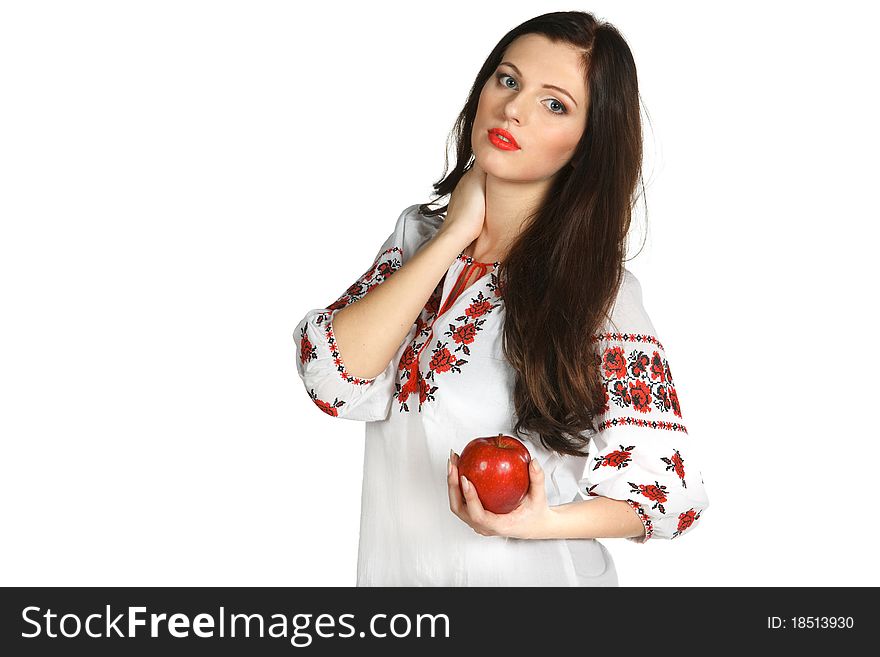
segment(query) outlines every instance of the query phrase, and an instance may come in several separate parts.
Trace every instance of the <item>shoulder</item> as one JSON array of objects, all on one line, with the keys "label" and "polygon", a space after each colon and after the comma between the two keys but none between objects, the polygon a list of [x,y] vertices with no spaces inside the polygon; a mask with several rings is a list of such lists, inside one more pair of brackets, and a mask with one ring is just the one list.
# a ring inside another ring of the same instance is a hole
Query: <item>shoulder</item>
[{"label": "shoulder", "polygon": [[611,309],[609,321],[606,325],[606,332],[627,334],[631,333],[655,335],[655,329],[645,308],[641,284],[638,278],[629,270],[624,268],[623,276]]},{"label": "shoulder", "polygon": [[402,251],[404,258],[409,258],[436,234],[443,222],[443,215],[427,216],[420,212],[420,204],[412,204],[403,209],[396,222],[394,233],[394,240]]},{"label": "shoulder", "polygon": [[401,213],[398,219],[398,223],[403,225],[406,230],[413,234],[420,236],[424,235],[431,236],[439,229],[442,224],[444,219],[443,215],[431,216],[427,216],[420,211],[421,204],[413,204],[406,207]]}]

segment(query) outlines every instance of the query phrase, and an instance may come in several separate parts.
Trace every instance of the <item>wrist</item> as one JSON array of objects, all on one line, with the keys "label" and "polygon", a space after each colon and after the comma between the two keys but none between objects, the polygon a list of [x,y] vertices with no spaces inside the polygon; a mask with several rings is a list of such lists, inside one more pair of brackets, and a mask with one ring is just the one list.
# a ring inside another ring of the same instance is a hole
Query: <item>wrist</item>
[{"label": "wrist", "polygon": [[558,529],[559,519],[559,515],[554,506],[548,506],[546,510],[537,520],[528,538],[533,539],[545,539],[556,538]]},{"label": "wrist", "polygon": [[456,256],[464,250],[473,240],[469,239],[451,231],[443,231],[442,226],[431,241],[455,256]]}]

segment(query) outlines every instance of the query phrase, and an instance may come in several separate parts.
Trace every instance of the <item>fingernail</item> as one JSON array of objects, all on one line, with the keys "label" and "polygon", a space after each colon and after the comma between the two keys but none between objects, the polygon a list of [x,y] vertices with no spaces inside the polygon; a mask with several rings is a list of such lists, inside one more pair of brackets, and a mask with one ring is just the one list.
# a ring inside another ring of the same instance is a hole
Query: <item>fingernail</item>
[{"label": "fingernail", "polygon": [[469,489],[469,483],[467,479],[462,475],[461,478],[463,491],[468,493]]},{"label": "fingernail", "polygon": [[540,470],[540,468],[539,464],[537,460],[533,459],[531,462],[532,469],[536,472]]},{"label": "fingernail", "polygon": [[450,461],[452,460],[454,455],[454,452],[451,448],[450,451],[449,457]]},{"label": "fingernail", "polygon": [[451,460],[448,459],[447,466],[447,473],[448,475],[451,474],[452,469],[452,465]]}]

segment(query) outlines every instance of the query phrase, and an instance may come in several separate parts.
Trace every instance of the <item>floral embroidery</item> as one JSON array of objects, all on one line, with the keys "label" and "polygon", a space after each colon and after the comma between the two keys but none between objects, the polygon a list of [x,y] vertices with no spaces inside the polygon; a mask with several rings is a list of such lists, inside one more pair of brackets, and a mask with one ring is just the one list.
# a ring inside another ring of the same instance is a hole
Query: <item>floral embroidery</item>
[{"label": "floral embroidery", "polygon": [[419,412],[422,405],[427,399],[433,401],[433,393],[438,388],[429,386],[422,376],[420,371],[417,350],[421,345],[414,346],[409,344],[401,359],[397,369],[403,376],[404,384],[396,383],[396,397],[400,405],[400,411],[410,412],[406,402],[411,394],[419,393]]},{"label": "floral embroidery", "polygon": [[421,337],[427,337],[430,333],[431,327],[431,321],[436,315],[439,308],[445,276],[443,277],[429,299],[416,321],[416,338]]},{"label": "floral embroidery", "polygon": [[438,339],[437,345],[433,351],[433,355],[429,365],[429,371],[425,378],[433,379],[434,371],[442,373],[452,371],[457,373],[461,372],[460,366],[469,362],[463,359],[459,359],[446,348],[446,343],[441,343]]},{"label": "floral embroidery", "polygon": [[[401,267],[402,250],[398,247],[391,247],[382,253],[370,268],[341,296],[322,313],[316,316],[316,324],[323,327],[326,341],[338,373],[348,383],[356,385],[366,385],[372,383],[376,378],[366,379],[351,375],[346,369],[337,345],[333,331],[331,319],[334,311],[341,309],[362,298],[373,289],[383,282]],[[303,364],[310,357],[317,358],[317,354],[312,352],[310,342],[303,331],[300,353]],[[390,259],[382,259],[390,255]]]},{"label": "floral embroidery", "polygon": [[[661,515],[666,513],[663,502],[668,502],[666,488],[655,481],[655,485],[638,485],[628,482],[632,488],[631,492],[639,493],[650,500],[655,502],[651,509],[657,509]],[[700,519],[702,512],[691,508],[677,515],[677,526],[675,531],[669,537],[676,538],[693,526],[696,521]],[[654,532],[653,520],[642,504],[628,497],[625,501],[637,512],[645,528],[645,536],[643,542],[645,542],[653,536]],[[599,484],[594,484],[585,489],[588,496],[601,496],[593,490]]]},{"label": "floral embroidery", "polygon": [[430,388],[422,377],[419,368],[419,355],[425,342],[417,343],[416,340],[421,337],[429,337],[432,331],[432,324],[439,308],[445,276],[443,276],[416,321],[416,331],[412,342],[404,351],[398,364],[399,382],[395,384],[396,399],[400,405],[399,410],[409,412],[407,402],[410,395],[418,392],[420,404],[429,399],[433,400],[432,392],[437,388]]},{"label": "floral embroidery", "polygon": [[652,537],[654,529],[653,528],[653,523],[641,504],[631,499],[627,499],[626,502],[628,502],[632,508],[636,511],[645,528],[645,536],[642,542],[646,542]]},{"label": "floral embroidery", "polygon": [[651,509],[657,508],[661,514],[665,514],[665,510],[662,503],[668,501],[666,487],[655,480],[655,484],[643,485],[645,484],[636,484],[632,482],[627,482],[632,487],[630,492],[639,493],[648,499],[655,502]]},{"label": "floral embroidery", "polygon": [[300,355],[301,363],[305,364],[307,361],[318,358],[316,347],[312,345],[308,337],[306,326],[303,326],[301,332]]},{"label": "floral embroidery", "polygon": [[622,333],[605,332],[607,333],[597,334],[592,337],[593,342],[603,341],[644,342],[654,344],[661,350],[664,350],[662,344],[653,336],[644,334]]},{"label": "floral embroidery", "polygon": [[679,514],[678,519],[679,520],[676,531],[671,536],[671,538],[676,538],[693,525],[701,516],[701,512],[696,512],[692,507],[687,511]]},{"label": "floral embroidery", "polygon": [[684,463],[682,458],[678,449],[675,449],[673,455],[670,457],[661,457],[661,460],[667,464],[666,470],[674,470],[677,476],[681,479],[682,487],[687,488],[685,478]]},{"label": "floral embroidery", "polygon": [[473,299],[463,315],[455,318],[455,322],[464,322],[458,326],[453,323],[449,323],[449,329],[443,334],[451,337],[459,345],[453,351],[463,351],[466,355],[470,355],[468,344],[472,343],[477,332],[481,330],[487,320],[479,318],[490,313],[494,307],[489,300],[484,297],[483,291],[478,291],[477,297]]},{"label": "floral embroidery", "polygon": [[606,466],[615,467],[619,470],[629,465],[631,461],[631,454],[636,446],[631,446],[625,447],[620,444],[620,450],[616,450],[604,456],[595,457],[594,459],[596,462],[593,468],[595,470],[602,466]]},{"label": "floral embroidery", "polygon": [[620,426],[636,426],[657,429],[665,429],[687,433],[686,428],[682,424],[670,422],[651,420],[646,420],[638,418],[624,417],[618,417],[605,420],[599,423],[597,428],[597,432],[611,427]]},{"label": "floral embroidery", "polygon": [[[501,304],[492,302],[482,289],[478,289],[463,314],[454,318],[443,335],[448,336],[450,340],[437,339],[432,350],[427,372],[423,375],[419,366],[421,354],[431,341],[440,307],[444,277],[429,300],[416,322],[416,334],[402,356],[398,365],[399,379],[395,389],[400,412],[409,412],[408,400],[411,394],[419,393],[419,413],[424,403],[435,401],[434,393],[438,391],[435,376],[439,374],[463,372],[461,367],[469,362],[461,355],[471,355],[470,348],[486,321],[485,317]],[[483,287],[497,294],[498,286],[497,275],[493,272]],[[454,293],[459,283],[467,278],[469,271],[466,267],[460,274],[450,294]],[[456,302],[457,297],[446,301],[447,308]],[[469,260],[462,255],[462,260]]]},{"label": "floral embroidery", "polygon": [[311,388],[309,394],[313,401],[322,411],[331,416],[338,417],[338,413],[337,409],[342,407],[345,403],[345,402],[335,398],[332,404],[325,401],[318,399],[315,390]]},{"label": "floral embroidery", "polygon": [[606,403],[602,410],[606,415],[611,409],[610,402],[619,408],[634,411],[636,416],[618,416],[606,419],[599,423],[598,431],[614,426],[628,425],[687,432],[683,424],[656,417],[658,413],[663,414],[669,413],[681,419],[682,414],[669,363],[664,357],[662,344],[653,336],[640,334],[605,333],[593,336],[593,341],[610,340],[621,342],[656,345],[656,349],[646,351],[640,346],[612,344],[596,355],[602,376]]},{"label": "floral embroidery", "polygon": [[[343,308],[360,299],[390,276],[402,266],[401,260],[403,256],[402,250],[398,247],[391,247],[383,252],[366,272],[354,283],[333,303],[327,307],[328,312]],[[393,254],[390,260],[385,259],[389,254]]]}]

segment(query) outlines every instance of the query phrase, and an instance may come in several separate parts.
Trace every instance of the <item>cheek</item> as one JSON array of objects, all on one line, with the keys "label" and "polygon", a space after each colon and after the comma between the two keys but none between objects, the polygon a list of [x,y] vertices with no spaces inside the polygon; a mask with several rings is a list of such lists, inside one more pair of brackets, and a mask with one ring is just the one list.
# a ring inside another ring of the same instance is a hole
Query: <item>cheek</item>
[{"label": "cheek", "polygon": [[538,143],[533,143],[530,156],[524,163],[523,174],[529,177],[542,177],[553,174],[566,164],[572,157],[579,141],[581,132],[557,127],[558,128],[546,128],[541,131],[542,137]]},{"label": "cheek", "polygon": [[479,96],[477,113],[478,115],[485,112],[488,106],[492,101],[492,91],[489,86],[492,82],[488,81],[484,86]]},{"label": "cheek", "polygon": [[545,146],[545,150],[547,158],[556,161],[569,159],[573,155],[581,136],[582,132],[569,129],[560,129],[558,130],[549,130],[545,132],[546,137]]}]

